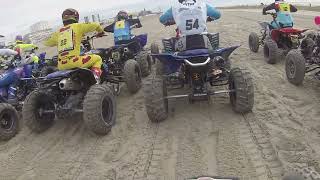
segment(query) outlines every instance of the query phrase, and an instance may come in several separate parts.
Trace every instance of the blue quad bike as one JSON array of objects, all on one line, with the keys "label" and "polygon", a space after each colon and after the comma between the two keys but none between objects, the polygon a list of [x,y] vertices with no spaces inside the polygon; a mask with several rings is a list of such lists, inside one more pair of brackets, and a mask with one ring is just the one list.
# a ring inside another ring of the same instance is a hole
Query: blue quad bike
[{"label": "blue quad bike", "polygon": [[83,47],[83,52],[86,54],[96,54],[103,58],[104,63],[104,68],[107,75],[105,81],[112,84],[113,88],[117,95],[119,95],[121,91],[120,87],[120,83],[125,82],[130,93],[135,93],[139,91],[142,85],[142,77],[150,74],[151,70],[152,62],[151,57],[147,51],[148,50],[144,50],[144,46],[146,46],[147,40],[147,34],[142,34],[144,35],[135,36],[131,41],[126,44],[117,45],[110,48],[94,48],[93,44],[90,40],[94,40],[94,37],[88,37],[82,41]]},{"label": "blue quad bike", "polygon": [[[166,50],[160,54],[153,54],[152,56],[156,58],[159,63],[156,64],[156,74],[144,87],[146,108],[149,119],[153,122],[160,122],[164,120],[168,117],[168,99],[184,98],[188,98],[191,103],[197,101],[210,100],[210,96],[213,95],[227,93],[230,95],[230,101],[234,110],[239,113],[246,113],[252,110],[254,102],[254,88],[252,78],[247,70],[238,68],[231,68],[230,65],[229,57],[233,51],[240,46],[236,46],[225,48],[215,48],[215,50],[210,51],[207,49],[196,49],[179,52],[175,52],[167,46],[169,39],[164,39],[163,42]],[[181,95],[168,95],[168,89],[171,88],[175,89],[179,88],[183,88],[187,85],[188,93]],[[207,34],[212,45],[212,47],[218,47],[219,39],[218,34]],[[214,90],[211,88],[217,86],[228,86],[228,90]]]},{"label": "blue quad bike", "polygon": [[[4,71],[0,76],[0,140],[8,140],[15,136],[19,132],[20,126],[20,120],[19,115],[17,111],[21,110],[23,102],[25,98],[36,86],[35,82],[32,77],[33,66],[32,64],[28,64],[21,66],[16,65],[14,60],[4,62],[1,66]],[[11,99],[14,98],[14,101]]]},{"label": "blue quad bike", "polygon": [[[86,127],[93,132],[99,135],[105,135],[109,133],[115,123],[116,117],[116,101],[113,89],[105,83],[108,75],[104,68],[99,83],[90,69],[77,68],[69,70],[57,71],[37,80],[38,88],[29,94],[25,100],[23,107],[22,114],[27,126],[33,131],[39,133],[43,132],[52,126],[56,118],[65,119],[79,118],[84,120]],[[101,51],[97,50],[98,55]]]}]

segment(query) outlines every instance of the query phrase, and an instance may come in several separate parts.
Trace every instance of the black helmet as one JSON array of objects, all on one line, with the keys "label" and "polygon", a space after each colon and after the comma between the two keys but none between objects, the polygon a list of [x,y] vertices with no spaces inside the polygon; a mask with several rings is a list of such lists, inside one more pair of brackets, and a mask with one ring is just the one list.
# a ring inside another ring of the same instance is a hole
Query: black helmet
[{"label": "black helmet", "polygon": [[129,17],[128,13],[125,11],[119,11],[117,15],[117,19],[118,21],[123,20],[127,20]]},{"label": "black helmet", "polygon": [[79,14],[77,10],[70,8],[65,10],[64,9],[62,16],[63,23],[64,25],[68,25],[74,23],[78,23],[79,21]]}]

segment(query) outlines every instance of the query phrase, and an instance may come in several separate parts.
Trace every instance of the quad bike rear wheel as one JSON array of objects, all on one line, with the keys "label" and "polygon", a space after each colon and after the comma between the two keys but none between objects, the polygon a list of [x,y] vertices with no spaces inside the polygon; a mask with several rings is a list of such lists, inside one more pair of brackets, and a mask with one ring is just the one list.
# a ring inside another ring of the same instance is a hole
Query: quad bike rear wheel
[{"label": "quad bike rear wheel", "polygon": [[[160,52],[159,47],[157,43],[153,42],[151,45],[151,54],[159,54]],[[152,60],[153,58],[153,64],[157,63],[156,62],[156,58],[153,57]]]},{"label": "quad bike rear wheel", "polygon": [[156,65],[155,63],[156,71],[156,75],[160,76],[164,75],[165,72],[164,65],[160,60],[156,60]]},{"label": "quad bike rear wheel", "polygon": [[90,130],[99,135],[104,135],[108,134],[111,130],[113,125],[115,124],[116,118],[116,102],[115,97],[111,89],[106,85],[93,85],[89,90],[84,100],[83,107],[83,118],[86,125]]},{"label": "quad bike rear wheel", "polygon": [[147,51],[142,51],[137,55],[136,59],[140,66],[142,76],[145,77],[146,77],[151,74],[152,68],[152,62],[151,57]]},{"label": "quad bike rear wheel", "polygon": [[126,61],[125,65],[124,66],[124,78],[127,86],[130,93],[134,94],[134,93],[138,92],[138,91],[141,87],[142,83],[141,76],[141,72],[139,64],[138,65],[137,61],[131,59],[131,60]]},{"label": "quad bike rear wheel", "polygon": [[276,43],[277,42],[275,42],[270,38],[269,38],[265,41],[264,46],[264,53],[265,61],[269,64],[275,64],[277,62],[278,52],[278,47]]},{"label": "quad bike rear wheel", "polygon": [[306,67],[305,60],[300,50],[291,50],[286,57],[286,73],[288,81],[293,84],[298,86],[302,84],[304,80],[306,71]]},{"label": "quad bike rear wheel", "polygon": [[20,119],[18,113],[15,108],[11,105],[6,103],[1,103],[0,106],[0,140],[5,141],[9,140],[12,138],[19,132],[20,128]]},{"label": "quad bike rear wheel", "polygon": [[252,32],[249,36],[249,47],[251,51],[257,53],[259,49],[259,44],[260,46],[259,41],[259,35],[258,37],[257,33]]},{"label": "quad bike rear wheel", "polygon": [[254,103],[254,89],[253,82],[252,78],[250,74],[247,70],[238,68],[233,68],[230,73],[229,80],[229,90],[234,91],[230,93],[230,101],[233,108],[235,112],[240,113],[247,113],[251,111],[253,107]]},{"label": "quad bike rear wheel", "polygon": [[55,104],[48,94],[42,91],[35,90],[28,95],[25,100],[22,111],[23,118],[26,123],[27,126],[33,131],[39,133],[43,132],[48,129],[53,125],[55,117],[55,113],[48,113],[44,111],[54,111],[55,109]]},{"label": "quad bike rear wheel", "polygon": [[167,94],[167,90],[165,81],[161,78],[157,76],[158,77],[152,77],[154,78],[148,80],[144,86],[144,95],[146,110],[149,118],[151,122],[158,123],[164,121],[168,116],[168,99],[166,99]]}]

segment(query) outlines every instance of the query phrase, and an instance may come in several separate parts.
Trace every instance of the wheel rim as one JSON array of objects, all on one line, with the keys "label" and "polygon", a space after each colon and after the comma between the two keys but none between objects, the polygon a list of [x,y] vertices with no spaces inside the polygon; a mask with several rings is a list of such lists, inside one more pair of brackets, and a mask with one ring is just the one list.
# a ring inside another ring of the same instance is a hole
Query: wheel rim
[{"label": "wheel rim", "polygon": [[138,66],[136,66],[135,71],[135,78],[138,84],[142,83],[141,82],[141,76],[140,71]]},{"label": "wheel rim", "polygon": [[102,115],[101,113],[104,122],[109,126],[111,126],[113,122],[112,123],[113,112],[114,114],[113,109],[112,101],[109,97],[105,96],[102,101],[101,109]]},{"label": "wheel rim", "polygon": [[269,52],[270,54],[269,49],[269,48],[266,44],[264,47],[264,56],[267,58],[269,58]]},{"label": "wheel rim", "polygon": [[294,77],[296,72],[296,68],[294,62],[290,60],[288,63],[288,66],[287,66],[289,74],[288,73],[289,77],[289,78],[293,78]]},{"label": "wheel rim", "polygon": [[151,73],[152,69],[152,65],[151,58],[148,54],[147,60],[148,66],[148,73]]},{"label": "wheel rim", "polygon": [[163,82],[163,94],[164,106],[167,113],[168,111],[168,99],[166,98],[167,96],[167,92],[166,83],[164,79]]},{"label": "wheel rim", "polygon": [[4,111],[0,116],[0,127],[5,130],[8,131],[12,129],[14,125],[15,118],[13,117],[9,111]]},{"label": "wheel rim", "polygon": [[36,116],[38,120],[38,121],[43,122],[47,122],[51,121],[55,118],[55,114],[53,113],[48,113],[45,111],[53,111],[55,110],[55,106],[54,103],[47,98],[42,96],[41,98],[40,96],[36,103],[35,107],[36,111]]},{"label": "wheel rim", "polygon": [[233,79],[232,77],[231,80],[229,84],[229,90],[232,91],[234,91],[229,93],[232,106],[233,105],[234,105],[237,99],[237,96],[235,83]]},{"label": "wheel rim", "polygon": [[249,47],[252,52],[253,50],[253,43],[252,45],[253,41],[252,43],[253,39],[251,35],[249,38]]}]

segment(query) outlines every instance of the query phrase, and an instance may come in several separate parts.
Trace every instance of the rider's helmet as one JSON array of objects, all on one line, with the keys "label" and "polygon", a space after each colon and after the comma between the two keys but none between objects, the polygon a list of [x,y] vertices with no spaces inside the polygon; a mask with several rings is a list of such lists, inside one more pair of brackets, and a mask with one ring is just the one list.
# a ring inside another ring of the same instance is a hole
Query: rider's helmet
[{"label": "rider's helmet", "polygon": [[119,11],[116,18],[118,22],[119,21],[124,20],[128,20],[129,18],[129,16],[127,12],[125,11]]},{"label": "rider's helmet", "polygon": [[23,43],[23,39],[22,35],[17,35],[15,39],[16,44],[22,44]]},{"label": "rider's helmet", "polygon": [[320,16],[316,16],[314,20],[316,25],[320,26]]},{"label": "rider's helmet", "polygon": [[70,8],[65,10],[64,10],[62,14],[62,19],[63,23],[65,26],[71,24],[80,22],[79,21],[79,14],[77,10]]}]

